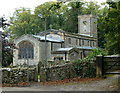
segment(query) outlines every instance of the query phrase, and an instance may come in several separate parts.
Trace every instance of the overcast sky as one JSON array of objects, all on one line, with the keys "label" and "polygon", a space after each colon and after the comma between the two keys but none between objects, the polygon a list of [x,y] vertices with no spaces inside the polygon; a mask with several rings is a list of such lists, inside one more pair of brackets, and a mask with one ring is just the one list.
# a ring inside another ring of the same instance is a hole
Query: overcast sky
[{"label": "overcast sky", "polygon": [[[15,10],[15,8],[23,7],[28,8],[29,8],[33,11],[35,7],[45,2],[50,1],[57,1],[55,0],[1,0],[0,3],[1,3],[0,6],[0,16],[5,15],[5,17],[9,17],[12,16],[12,15]],[[102,2],[107,0],[97,0],[95,1]]]},{"label": "overcast sky", "polygon": [[0,3],[1,3],[0,6],[0,16],[5,15],[7,17],[12,16],[12,15],[15,10],[15,8],[23,7],[27,8],[31,8],[29,9],[34,10],[35,7],[45,2],[50,1],[56,1],[54,0],[1,0]]}]

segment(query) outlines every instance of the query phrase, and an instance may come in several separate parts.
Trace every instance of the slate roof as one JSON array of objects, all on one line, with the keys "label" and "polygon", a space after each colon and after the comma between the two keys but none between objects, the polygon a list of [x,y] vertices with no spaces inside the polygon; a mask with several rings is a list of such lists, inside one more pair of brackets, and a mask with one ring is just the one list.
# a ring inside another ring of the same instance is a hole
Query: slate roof
[{"label": "slate roof", "polygon": [[68,52],[74,49],[85,49],[90,50],[91,49],[95,49],[97,47],[90,47],[86,46],[83,46],[79,47],[75,47],[63,48],[59,48],[55,51],[52,53],[63,53]]},{"label": "slate roof", "polygon": [[84,46],[80,46],[82,47],[77,47],[75,48],[84,49],[96,49],[96,47]]},{"label": "slate roof", "polygon": [[79,34],[82,36],[92,37],[94,37],[86,34]]},{"label": "slate roof", "polygon": [[49,29],[47,30],[39,33],[36,35],[44,36],[46,34],[50,34],[48,33],[54,32],[54,34],[58,34],[59,32],[64,33],[66,32],[62,30],[50,29]]},{"label": "slate roof", "polygon": [[55,51],[69,51],[74,48],[79,49],[95,49],[97,47],[90,47],[86,46],[82,46],[80,47],[76,47],[64,48],[59,48]]},{"label": "slate roof", "polygon": [[68,48],[59,48],[55,51],[69,51],[74,48],[72,47]]},{"label": "slate roof", "polygon": [[[52,42],[64,42],[64,40],[59,38],[51,37],[46,37],[46,40]],[[41,40],[45,41],[45,36],[33,35],[33,37],[39,38]]]}]

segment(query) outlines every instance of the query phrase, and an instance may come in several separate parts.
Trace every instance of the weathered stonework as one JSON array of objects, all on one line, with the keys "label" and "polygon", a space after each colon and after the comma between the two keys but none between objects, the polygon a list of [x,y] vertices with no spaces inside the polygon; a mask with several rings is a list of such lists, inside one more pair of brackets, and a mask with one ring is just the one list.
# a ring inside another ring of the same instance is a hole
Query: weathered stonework
[{"label": "weathered stonework", "polygon": [[[16,65],[18,65],[26,63],[27,65],[27,61],[29,61],[29,65],[37,65],[40,60],[40,51],[38,51],[40,48],[40,43],[38,39],[34,38],[33,37],[29,35],[24,35],[26,36],[22,36],[21,38],[15,40],[14,42],[16,46],[18,49],[14,49],[14,53],[13,62],[14,67]],[[18,56],[19,43],[23,41],[28,41],[32,43],[34,47],[34,59],[27,59],[29,60],[25,59],[19,59]]]},{"label": "weathered stonework", "polygon": [[[64,31],[51,29],[37,34],[38,35],[24,35],[14,40],[16,41],[14,42],[18,48],[19,49],[15,49],[14,52],[13,64],[14,66],[18,64],[18,65],[26,63],[26,64],[29,63],[29,65],[37,65],[40,61],[45,63],[45,61],[51,61],[58,60],[71,61],[79,59],[81,59],[87,56],[91,49],[93,49],[97,47],[97,26],[94,22],[96,21],[96,18],[94,16],[90,15],[87,15],[83,16],[79,16],[78,18],[79,22],[79,29],[78,33],[68,33]],[[29,42],[33,45],[34,49],[34,56],[32,60],[32,58],[28,58],[24,57],[20,59],[19,56],[21,51],[19,45],[24,41]],[[86,33],[83,32],[85,32],[84,29],[86,30]],[[85,28],[84,26],[85,24]],[[70,52],[71,51],[73,52]]]},{"label": "weathered stonework", "polygon": [[[10,83],[8,84],[12,83],[10,84],[16,84],[22,82],[27,82],[27,68],[10,68],[4,69],[3,67],[2,74],[2,83]],[[35,73],[37,73],[35,68],[29,68],[29,81],[36,81],[37,74]]]},{"label": "weathered stonework", "polygon": [[97,18],[95,16],[91,15],[85,15],[81,16],[78,16],[78,33],[84,35],[91,36],[97,38],[97,26],[96,21],[97,23]]},{"label": "weathered stonework", "polygon": [[[82,77],[80,78],[89,77],[95,77],[95,73],[94,64],[90,63],[91,64],[77,63],[68,63],[66,64],[58,65],[46,68],[45,70],[45,68],[41,68],[40,73],[40,78],[41,76],[40,80],[41,82],[48,81],[52,81],[61,80],[68,79],[76,77]],[[89,70],[92,70],[92,72],[89,72]],[[83,68],[80,68],[81,67]]]}]

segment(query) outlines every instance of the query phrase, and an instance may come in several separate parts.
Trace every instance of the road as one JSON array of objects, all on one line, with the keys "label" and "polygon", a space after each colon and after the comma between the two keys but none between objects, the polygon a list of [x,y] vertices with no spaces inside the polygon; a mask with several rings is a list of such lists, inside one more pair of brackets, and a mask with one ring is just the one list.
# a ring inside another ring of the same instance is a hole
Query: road
[{"label": "road", "polygon": [[70,83],[63,85],[45,85],[35,84],[29,87],[4,87],[3,86],[2,91],[119,91],[120,93],[119,87],[120,89],[120,86],[116,85],[115,82],[118,82],[119,78],[120,80],[120,75],[113,75],[115,76],[108,77],[105,79],[98,80],[86,83],[80,83],[82,82],[76,83],[68,84]]}]

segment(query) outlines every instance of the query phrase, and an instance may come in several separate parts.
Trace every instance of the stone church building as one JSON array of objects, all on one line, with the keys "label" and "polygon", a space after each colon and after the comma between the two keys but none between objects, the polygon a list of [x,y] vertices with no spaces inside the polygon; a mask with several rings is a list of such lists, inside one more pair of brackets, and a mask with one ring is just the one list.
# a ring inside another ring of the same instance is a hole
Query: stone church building
[{"label": "stone church building", "polygon": [[78,33],[68,33],[64,31],[60,30],[50,29],[37,34],[38,35],[24,35],[20,37],[15,39],[14,42],[18,48],[14,50],[14,54],[13,63],[14,66],[19,64],[23,64],[27,62],[28,59],[29,61],[29,65],[36,65],[41,61],[48,61],[61,60],[70,61],[74,60],[81,59],[86,56],[87,56],[89,52],[93,49],[97,47],[97,26],[96,22],[97,20],[95,16],[91,15],[81,15],[83,16],[78,16]]}]

